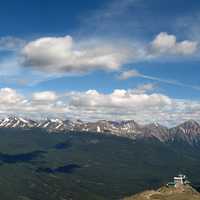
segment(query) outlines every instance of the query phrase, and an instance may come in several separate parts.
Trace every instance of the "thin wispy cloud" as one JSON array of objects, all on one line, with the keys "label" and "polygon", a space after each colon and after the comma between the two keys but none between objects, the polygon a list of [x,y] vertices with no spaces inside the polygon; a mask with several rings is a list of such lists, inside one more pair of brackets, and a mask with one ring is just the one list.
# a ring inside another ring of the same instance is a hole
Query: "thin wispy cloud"
[{"label": "thin wispy cloud", "polygon": [[157,77],[147,75],[143,74],[136,70],[126,70],[128,71],[124,71],[120,73],[117,77],[119,80],[126,80],[130,78],[137,78],[135,77],[143,78],[149,80],[157,81],[163,83],[171,85],[183,87],[190,88],[194,90],[200,90],[200,86],[198,86],[187,84],[174,80],[170,80],[164,79]]},{"label": "thin wispy cloud", "polygon": [[6,37],[1,37],[0,40],[0,51],[14,51],[18,50],[23,47],[26,43],[27,42],[23,39],[17,37],[9,36],[4,36]]},{"label": "thin wispy cloud", "polygon": [[[98,35],[98,33],[103,31],[106,30],[110,30],[110,28],[113,28],[114,30],[118,29],[119,25],[123,25],[124,26],[129,27],[129,22],[127,19],[126,23],[121,24],[123,23],[120,22],[124,22],[125,18],[127,18],[127,13],[129,13],[131,8],[137,9],[138,5],[143,1],[139,0],[126,0],[122,1],[116,0],[111,0],[113,1],[108,1],[108,2],[98,9],[90,12],[85,15],[86,16],[81,16],[80,20],[82,25],[80,29],[84,32],[90,32],[89,30],[93,29],[92,35],[93,34]],[[115,31],[111,32],[110,31],[106,33],[111,34],[116,33]],[[135,24],[137,22],[135,21],[134,21]],[[133,20],[132,23],[133,24]]]}]

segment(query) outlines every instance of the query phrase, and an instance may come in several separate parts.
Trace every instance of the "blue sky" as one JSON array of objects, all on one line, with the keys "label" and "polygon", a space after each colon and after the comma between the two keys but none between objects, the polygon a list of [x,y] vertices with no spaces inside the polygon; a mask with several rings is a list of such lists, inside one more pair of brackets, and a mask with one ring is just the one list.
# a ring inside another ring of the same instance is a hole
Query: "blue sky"
[{"label": "blue sky", "polygon": [[94,0],[77,1],[53,0],[19,0],[0,1],[0,23],[1,27],[0,36],[0,95],[2,99],[0,109],[1,115],[13,114],[37,117],[41,117],[80,118],[84,120],[113,119],[119,120],[134,119],[143,123],[149,123],[155,121],[169,125],[192,118],[199,120],[200,108],[200,72],[199,63],[200,59],[199,42],[200,2],[194,0],[190,1],[174,0],[165,1],[157,0]]}]

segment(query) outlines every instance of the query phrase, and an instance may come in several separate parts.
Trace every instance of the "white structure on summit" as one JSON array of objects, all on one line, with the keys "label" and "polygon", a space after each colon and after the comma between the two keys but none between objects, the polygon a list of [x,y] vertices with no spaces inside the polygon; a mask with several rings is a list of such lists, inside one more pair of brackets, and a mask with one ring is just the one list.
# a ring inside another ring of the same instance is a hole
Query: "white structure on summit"
[{"label": "white structure on summit", "polygon": [[178,184],[184,185],[186,183],[187,179],[186,175],[181,174],[176,177],[174,177],[174,183],[175,185]]},{"label": "white structure on summit", "polygon": [[167,185],[167,186],[171,186],[178,187],[182,185],[185,185],[190,184],[190,183],[187,178],[186,175],[182,174],[177,175],[179,176],[175,176],[173,179],[175,180],[173,182],[169,182]]}]

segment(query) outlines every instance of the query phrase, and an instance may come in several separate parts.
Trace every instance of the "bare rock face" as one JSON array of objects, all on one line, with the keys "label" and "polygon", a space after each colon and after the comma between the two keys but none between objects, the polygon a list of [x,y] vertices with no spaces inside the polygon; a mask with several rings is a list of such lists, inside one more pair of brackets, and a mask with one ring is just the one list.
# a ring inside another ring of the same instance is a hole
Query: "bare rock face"
[{"label": "bare rock face", "polygon": [[200,142],[200,126],[197,122],[193,120],[189,120],[181,124],[176,127],[172,128],[170,131],[174,138],[174,139],[184,141],[192,145]]},{"label": "bare rock face", "polygon": [[141,131],[143,138],[149,138],[149,137],[158,139],[159,141],[164,142],[169,141],[171,138],[170,132],[168,128],[161,125],[157,123],[154,123],[147,125],[143,127]]},{"label": "bare rock face", "polygon": [[143,192],[139,194],[134,195],[134,196],[124,198],[123,200],[200,200],[200,193],[199,193],[189,185],[184,185],[177,188],[170,186],[172,187],[163,187],[157,190],[152,190]]}]

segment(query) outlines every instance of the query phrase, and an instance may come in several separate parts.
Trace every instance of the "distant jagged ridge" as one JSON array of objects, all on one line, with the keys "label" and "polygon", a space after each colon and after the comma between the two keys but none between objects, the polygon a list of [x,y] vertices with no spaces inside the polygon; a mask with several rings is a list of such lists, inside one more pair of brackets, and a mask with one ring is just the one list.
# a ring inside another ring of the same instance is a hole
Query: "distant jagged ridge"
[{"label": "distant jagged ridge", "polygon": [[42,120],[36,121],[28,118],[16,117],[8,117],[0,120],[0,128],[20,128],[24,129],[41,128],[46,130],[50,132],[91,132],[103,134],[111,134],[119,136],[126,137],[133,139],[146,139],[153,138],[157,139],[161,142],[173,142],[174,140],[179,141],[183,141],[188,143],[192,145],[200,143],[200,124],[193,120],[189,120],[177,126],[172,128],[168,128],[157,123],[155,123],[144,125],[139,124],[133,120],[125,121],[119,121],[121,122],[113,121],[102,120],[95,122],[84,122],[80,120],[74,120],[76,121],[71,120],[51,119]]}]

